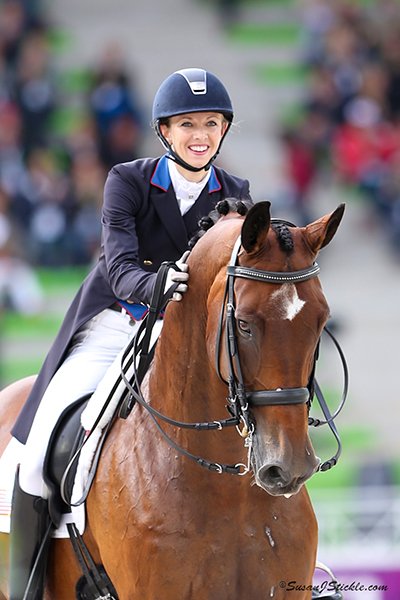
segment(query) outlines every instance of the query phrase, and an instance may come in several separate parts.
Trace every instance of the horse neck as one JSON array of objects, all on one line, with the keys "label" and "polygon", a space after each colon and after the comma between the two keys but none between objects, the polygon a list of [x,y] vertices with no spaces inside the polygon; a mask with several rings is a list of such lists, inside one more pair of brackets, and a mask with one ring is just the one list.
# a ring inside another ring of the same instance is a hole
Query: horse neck
[{"label": "horse neck", "polygon": [[[159,341],[149,379],[149,398],[152,404],[167,414],[173,414],[175,418],[191,420],[204,420],[212,417],[216,410],[211,401],[216,395],[220,396],[223,385],[219,380],[207,354],[206,339],[206,305],[195,289],[189,289],[183,301],[178,303],[172,302],[167,308],[162,334]],[[226,394],[225,390],[221,393]]]}]

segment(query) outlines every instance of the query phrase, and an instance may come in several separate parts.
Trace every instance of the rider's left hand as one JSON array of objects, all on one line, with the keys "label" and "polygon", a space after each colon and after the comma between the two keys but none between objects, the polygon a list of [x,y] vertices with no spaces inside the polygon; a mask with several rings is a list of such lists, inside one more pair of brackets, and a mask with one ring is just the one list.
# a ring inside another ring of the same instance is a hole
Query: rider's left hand
[{"label": "rider's left hand", "polygon": [[171,299],[175,301],[181,301],[183,296],[181,295],[187,291],[188,287],[187,283],[189,279],[188,266],[186,263],[186,261],[191,251],[186,251],[178,261],[176,261],[176,264],[180,270],[178,271],[172,268],[169,269],[168,273],[165,288],[166,292],[170,287],[176,283],[179,283]]}]

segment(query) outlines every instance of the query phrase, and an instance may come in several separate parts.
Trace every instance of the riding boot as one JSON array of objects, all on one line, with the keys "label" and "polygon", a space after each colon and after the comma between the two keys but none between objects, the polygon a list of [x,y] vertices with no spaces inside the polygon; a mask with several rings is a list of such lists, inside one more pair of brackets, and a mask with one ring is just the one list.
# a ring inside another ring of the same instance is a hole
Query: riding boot
[{"label": "riding boot", "polygon": [[19,467],[15,479],[12,504],[10,536],[10,589],[9,600],[42,600],[44,592],[44,585],[47,561],[47,557],[52,528],[46,500],[26,493],[19,487]]}]

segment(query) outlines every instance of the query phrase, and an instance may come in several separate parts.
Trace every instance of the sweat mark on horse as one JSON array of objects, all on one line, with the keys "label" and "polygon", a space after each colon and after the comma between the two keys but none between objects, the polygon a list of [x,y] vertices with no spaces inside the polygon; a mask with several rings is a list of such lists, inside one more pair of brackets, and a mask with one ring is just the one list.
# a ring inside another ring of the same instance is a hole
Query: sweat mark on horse
[{"label": "sweat mark on horse", "polygon": [[[117,420],[108,436],[87,502],[87,526],[84,538],[96,562],[102,562],[121,600],[192,600],[257,600],[268,596],[283,600],[286,591],[279,587],[280,580],[294,580],[310,586],[316,562],[317,523],[304,483],[319,467],[308,433],[308,389],[313,373],[316,350],[329,310],[313,265],[318,251],[332,240],[343,214],[343,206],[303,228],[284,227],[286,242],[270,225],[269,202],[256,203],[246,217],[222,218],[198,241],[188,260],[191,277],[189,289],[181,303],[169,303],[154,360],[142,386],[143,395],[151,407],[184,422],[221,421],[228,392],[226,381],[244,396],[250,406],[239,406],[239,415],[249,415],[243,436],[251,434],[251,465],[256,485],[250,485],[247,477],[235,477],[202,469],[167,443],[144,408],[138,404],[126,420]],[[204,432],[168,426],[164,428],[175,442],[196,456],[206,457],[209,465],[246,463],[248,450],[234,428]],[[73,600],[80,573],[67,540],[53,540],[46,598],[60,600]],[[276,302],[271,302],[271,295],[282,287],[286,275],[304,305],[291,320],[276,318]],[[2,432],[9,428],[27,394],[14,395],[12,408],[0,398]],[[241,234],[241,247],[232,265],[232,249]],[[229,325],[225,344],[219,332],[221,319],[223,326]],[[295,600],[310,598],[310,592],[292,592]],[[232,291],[225,308],[221,313],[229,286]],[[269,274],[268,285],[261,279]],[[289,500],[282,495],[294,494]],[[285,392],[280,400],[279,389]]]}]

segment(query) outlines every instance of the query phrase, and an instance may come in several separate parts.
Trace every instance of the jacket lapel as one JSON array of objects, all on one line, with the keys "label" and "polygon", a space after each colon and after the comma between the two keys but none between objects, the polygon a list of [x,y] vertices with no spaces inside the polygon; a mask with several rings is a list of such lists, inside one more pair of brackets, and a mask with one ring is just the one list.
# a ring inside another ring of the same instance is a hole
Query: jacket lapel
[{"label": "jacket lapel", "polygon": [[188,238],[196,232],[198,228],[198,222],[201,217],[207,215],[214,207],[219,198],[220,194],[214,194],[220,191],[222,187],[217,175],[215,168],[211,167],[212,171],[208,182],[199,197],[187,213],[182,217],[179,207],[171,182],[168,166],[168,159],[165,154],[158,162],[151,178],[151,199],[156,210],[165,228],[174,244],[182,254],[187,247]]},{"label": "jacket lapel", "polygon": [[173,243],[182,254],[187,246],[187,233],[183,218],[180,212],[177,200],[170,179],[167,161],[167,157],[163,156],[158,162],[150,182],[151,183],[150,198],[161,221],[169,235]]}]

